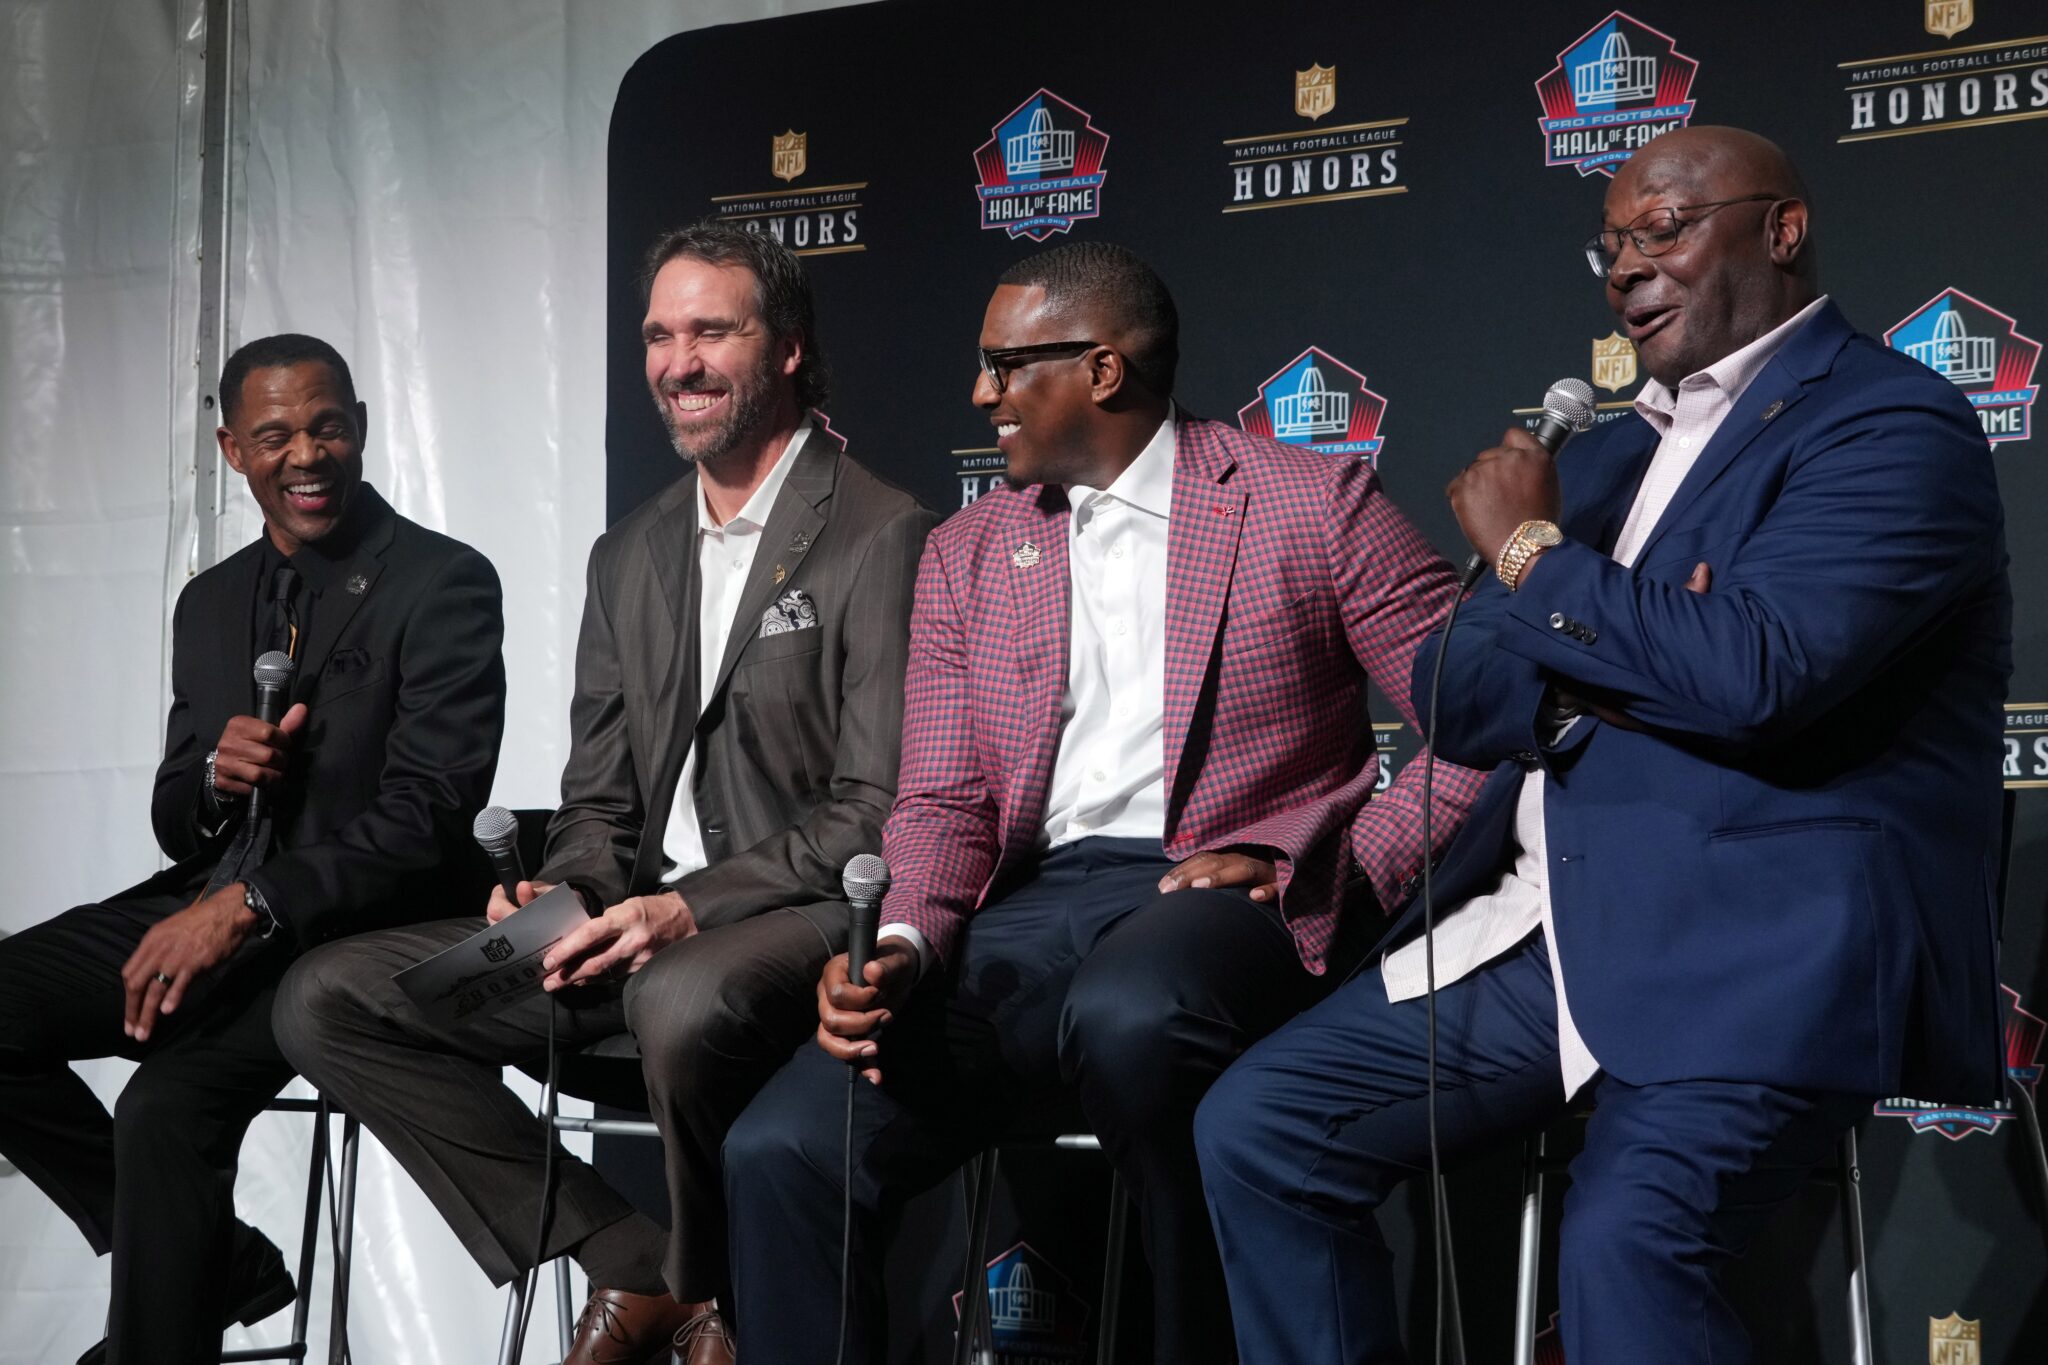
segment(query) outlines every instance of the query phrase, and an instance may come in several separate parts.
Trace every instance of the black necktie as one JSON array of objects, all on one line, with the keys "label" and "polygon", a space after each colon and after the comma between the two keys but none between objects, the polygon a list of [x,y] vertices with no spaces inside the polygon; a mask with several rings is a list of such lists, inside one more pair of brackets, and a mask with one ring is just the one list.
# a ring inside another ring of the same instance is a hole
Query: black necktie
[{"label": "black necktie", "polygon": [[288,563],[278,566],[273,572],[270,585],[270,647],[283,651],[296,661],[299,656],[299,631],[296,607],[296,597],[301,581],[298,571]]}]

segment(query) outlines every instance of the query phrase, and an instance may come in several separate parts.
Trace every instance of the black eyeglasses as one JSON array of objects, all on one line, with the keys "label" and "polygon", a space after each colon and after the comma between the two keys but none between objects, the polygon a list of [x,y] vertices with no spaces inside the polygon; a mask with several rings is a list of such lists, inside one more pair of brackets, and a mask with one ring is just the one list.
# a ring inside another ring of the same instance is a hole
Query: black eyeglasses
[{"label": "black eyeglasses", "polygon": [[[1602,230],[1585,243],[1584,252],[1594,274],[1602,280],[1607,279],[1626,242],[1632,243],[1640,255],[1656,258],[1674,249],[1684,228],[1707,216],[1712,210],[1740,203],[1762,202],[1777,203],[1783,196],[1760,193],[1733,199],[1699,204],[1654,209],[1640,216],[1624,227]],[[1681,213],[1697,214],[1691,218],[1680,218]]]},{"label": "black eyeglasses", "polygon": [[998,397],[1004,392],[1009,372],[1017,367],[1049,359],[1078,357],[1102,343],[1091,340],[1076,340],[998,349],[979,348],[977,352],[981,369],[991,382]]}]

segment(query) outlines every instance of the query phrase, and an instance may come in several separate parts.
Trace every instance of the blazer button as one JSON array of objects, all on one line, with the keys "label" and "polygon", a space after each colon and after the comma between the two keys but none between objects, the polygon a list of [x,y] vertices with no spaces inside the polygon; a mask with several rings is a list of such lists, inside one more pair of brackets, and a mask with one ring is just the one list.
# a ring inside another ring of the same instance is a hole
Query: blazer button
[{"label": "blazer button", "polygon": [[1519,765],[1526,768],[1534,766],[1537,761],[1537,756],[1533,751],[1525,750],[1517,750],[1510,755],[1511,759]]},{"label": "blazer button", "polygon": [[1549,623],[1554,630],[1562,630],[1566,629],[1567,623],[1566,618],[1560,613],[1553,613],[1549,619]]}]

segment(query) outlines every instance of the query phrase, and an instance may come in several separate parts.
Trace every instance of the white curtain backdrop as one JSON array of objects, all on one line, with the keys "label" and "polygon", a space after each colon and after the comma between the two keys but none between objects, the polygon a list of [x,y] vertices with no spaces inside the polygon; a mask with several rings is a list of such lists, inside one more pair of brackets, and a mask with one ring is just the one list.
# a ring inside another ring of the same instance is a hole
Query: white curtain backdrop
[{"label": "white curtain backdrop", "polygon": [[[405,515],[470,542],[492,558],[504,582],[511,695],[495,799],[516,806],[552,804],[566,745],[566,710],[585,552],[603,524],[605,139],[624,71],[654,42],[689,29],[823,7],[849,0],[290,0],[254,0],[238,80],[230,342],[285,329],[324,335],[349,358],[370,413],[367,475]],[[0,497],[0,865],[10,870],[0,929],[9,933],[138,880],[160,864],[147,817],[166,689],[169,608],[192,569],[201,115],[206,81],[202,0],[0,0]],[[352,1353],[357,1362],[479,1364],[493,1358],[502,1303],[401,1171],[366,1142],[356,1221]],[[0,1165],[0,1365],[67,1362],[100,1334],[108,1270],[41,1193]],[[241,1213],[295,1255],[308,1150],[306,1118],[266,1115],[250,1132],[237,1197]],[[257,534],[257,510],[238,485],[219,542],[229,550]],[[543,1291],[525,1359],[555,1360],[552,1291]],[[129,1072],[125,1062],[81,1065],[109,1104]],[[315,1307],[312,1359],[326,1358],[325,1305]],[[228,1345],[280,1340],[282,1316]]]}]

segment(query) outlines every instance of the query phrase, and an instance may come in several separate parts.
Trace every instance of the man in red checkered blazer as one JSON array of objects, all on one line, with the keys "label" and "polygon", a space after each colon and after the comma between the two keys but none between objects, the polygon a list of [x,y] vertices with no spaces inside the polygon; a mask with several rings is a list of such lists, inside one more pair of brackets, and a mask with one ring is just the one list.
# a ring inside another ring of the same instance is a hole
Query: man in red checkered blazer
[{"label": "man in red checkered blazer", "polygon": [[[1455,575],[1384,495],[1371,468],[1187,416],[1169,401],[1178,345],[1175,306],[1155,272],[1120,247],[1074,242],[1012,267],[988,306],[974,400],[993,421],[1013,487],[984,496],[934,532],[923,559],[912,621],[902,777],[882,850],[893,874],[875,959],[856,985],[840,955],[821,980],[819,1048],[802,1050],[756,1099],[726,1141],[738,1334],[749,1355],[775,1361],[833,1359],[838,1323],[846,1062],[863,1066],[853,1123],[853,1281],[846,1360],[878,1359],[884,1338],[875,1242],[890,1212],[996,1137],[1023,1128],[1092,1128],[1136,1200],[1156,1286],[1156,1361],[1229,1361],[1235,1347],[1190,1135],[1193,1109],[1213,1079],[1247,1046],[1323,995],[1411,893],[1423,860],[1421,762],[1411,762],[1381,794],[1365,686],[1376,677],[1412,726],[1407,684],[1416,647],[1449,606]],[[1460,824],[1480,776],[1438,764],[1433,839],[1442,848]]]}]

